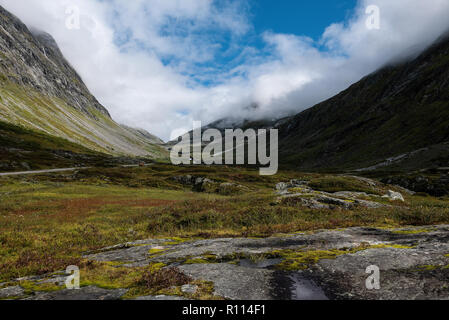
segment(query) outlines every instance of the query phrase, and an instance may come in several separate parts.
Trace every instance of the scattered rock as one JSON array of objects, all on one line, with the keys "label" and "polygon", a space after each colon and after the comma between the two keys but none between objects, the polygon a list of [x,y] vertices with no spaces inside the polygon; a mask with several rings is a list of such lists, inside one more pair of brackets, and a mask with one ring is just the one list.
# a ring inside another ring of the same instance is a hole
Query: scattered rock
[{"label": "scattered rock", "polygon": [[289,188],[289,184],[287,183],[281,182],[276,185],[276,190],[280,191],[284,191],[288,189]]},{"label": "scattered rock", "polygon": [[308,185],[308,182],[295,179],[293,179],[289,181],[291,182],[281,182],[276,185],[276,190],[281,192],[284,191],[288,190],[288,189],[297,187],[306,186]]},{"label": "scattered rock", "polygon": [[399,200],[400,201],[405,202],[405,200],[401,193],[392,191],[393,190],[389,190],[387,194],[383,196],[383,198],[387,198],[393,201]]},{"label": "scattered rock", "polygon": [[194,285],[186,284],[181,287],[181,290],[183,293],[194,294],[197,292],[198,288],[198,286]]}]

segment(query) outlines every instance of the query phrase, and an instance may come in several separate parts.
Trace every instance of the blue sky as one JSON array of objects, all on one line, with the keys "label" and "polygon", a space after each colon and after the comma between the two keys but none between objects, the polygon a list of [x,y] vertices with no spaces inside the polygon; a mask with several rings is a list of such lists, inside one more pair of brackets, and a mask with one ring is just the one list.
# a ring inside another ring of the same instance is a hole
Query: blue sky
[{"label": "blue sky", "polygon": [[289,33],[311,37],[316,40],[320,38],[324,31],[330,24],[341,21],[344,21],[352,14],[358,0],[314,0],[310,1],[302,0],[282,0],[278,1],[272,0],[252,0],[251,2],[254,27],[257,33],[261,33],[265,31],[270,30],[276,33]]},{"label": "blue sky", "polygon": [[[209,42],[214,42],[220,47],[214,53],[213,58],[194,62],[196,68],[191,68],[183,73],[198,84],[206,86],[213,86],[218,84],[223,78],[217,78],[215,74],[228,72],[246,60],[250,60],[252,54],[257,51],[258,56],[270,55],[271,53],[262,35],[266,33],[281,34],[289,34],[311,38],[316,41],[315,46],[323,51],[327,49],[317,44],[328,26],[334,23],[347,21],[354,14],[354,10],[357,4],[357,0],[317,0],[313,1],[297,0],[283,0],[279,1],[269,0],[249,0],[243,1],[215,0],[216,6],[227,6],[233,2],[248,24],[248,29],[240,35],[235,35],[232,30],[225,30],[212,27],[208,29],[200,29],[192,32],[197,36],[204,39],[209,38]],[[173,28],[173,24],[179,23],[179,21],[170,20],[167,27],[162,28],[162,34],[169,37],[176,33],[188,37],[188,32],[181,28]],[[161,59],[165,65],[175,65],[181,63],[183,58],[179,58],[171,54],[162,54]],[[129,38],[128,30],[117,29],[116,35],[120,40]]]}]

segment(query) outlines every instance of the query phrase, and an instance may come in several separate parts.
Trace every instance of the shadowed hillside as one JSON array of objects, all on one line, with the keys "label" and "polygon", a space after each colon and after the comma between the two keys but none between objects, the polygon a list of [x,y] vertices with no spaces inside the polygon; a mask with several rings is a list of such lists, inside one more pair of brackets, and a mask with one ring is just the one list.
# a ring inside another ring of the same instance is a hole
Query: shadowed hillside
[{"label": "shadowed hillside", "polygon": [[[363,79],[338,95],[299,114],[279,127],[281,139],[280,148],[280,161],[304,169],[356,169],[371,166],[383,162],[390,157],[395,157],[424,148],[436,145],[440,146],[432,161],[426,160],[426,165],[443,166],[449,158],[449,151],[444,142],[449,141],[449,41],[446,36],[413,61],[394,66],[389,66]],[[421,157],[416,157],[408,166],[415,169],[421,167],[420,160],[426,156],[425,152]],[[406,154],[403,158],[411,159]]]}]

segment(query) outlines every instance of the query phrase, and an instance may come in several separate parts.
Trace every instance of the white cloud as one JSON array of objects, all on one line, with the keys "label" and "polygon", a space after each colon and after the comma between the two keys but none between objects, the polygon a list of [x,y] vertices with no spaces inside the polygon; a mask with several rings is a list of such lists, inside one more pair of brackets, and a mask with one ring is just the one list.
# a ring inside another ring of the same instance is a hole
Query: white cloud
[{"label": "white cloud", "polygon": [[[267,64],[279,64],[271,72],[267,72],[263,75],[268,85],[262,86],[272,91],[270,102],[264,101],[266,107],[263,111],[267,114],[272,114],[273,110],[279,113],[298,112],[334,95],[361,78],[390,62],[409,57],[420,52],[436,40],[441,34],[449,29],[449,1],[441,0],[422,1],[418,0],[361,0],[358,4],[353,16],[349,21],[333,24],[326,29],[320,41],[314,44],[312,40],[292,35],[266,35],[267,41],[275,46],[280,58],[276,61]],[[366,8],[370,5],[379,6],[381,22],[379,30],[371,30],[366,27]],[[291,81],[303,78],[303,82],[294,83],[292,88],[285,84],[282,80],[284,75],[288,78],[283,81]],[[256,81],[262,76],[255,76]],[[262,67],[257,65],[256,70]]]},{"label": "white cloud", "polygon": [[[248,17],[248,5],[242,0],[233,1],[191,0],[113,0],[107,1],[85,0],[0,0],[0,4],[18,16],[27,24],[45,30],[54,36],[66,57],[80,74],[93,93],[108,109],[116,120],[134,126],[142,127],[168,140],[173,129],[188,128],[193,119],[201,120],[205,123],[226,115],[265,116],[277,117],[302,110],[337,93],[366,74],[375,70],[404,52],[417,52],[425,48],[444,31],[449,29],[449,0],[361,0],[351,20],[329,26],[318,43],[301,35],[276,34],[267,32],[260,35],[267,46],[262,50],[245,44],[246,35],[254,33]],[[365,25],[365,7],[374,4],[380,7],[381,30],[368,30]],[[81,30],[65,29],[66,8],[71,5],[79,6],[81,14]],[[242,110],[253,102],[257,102],[261,107],[258,112]],[[221,66],[217,61],[229,56],[229,66]],[[205,85],[203,81],[210,81],[211,85]]]}]

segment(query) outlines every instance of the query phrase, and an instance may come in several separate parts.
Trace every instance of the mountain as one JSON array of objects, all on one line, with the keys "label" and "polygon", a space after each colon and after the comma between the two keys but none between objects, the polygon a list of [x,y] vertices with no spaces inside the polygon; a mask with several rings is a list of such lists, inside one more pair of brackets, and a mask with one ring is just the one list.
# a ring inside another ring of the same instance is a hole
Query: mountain
[{"label": "mountain", "polygon": [[449,82],[449,37],[446,35],[413,60],[394,65],[387,66],[361,80],[336,96],[296,115],[279,126],[280,142],[280,161],[285,164],[306,170],[334,169],[338,170],[359,169],[366,170],[385,169],[392,166],[399,170],[403,164],[409,169],[421,169],[425,167],[449,167]]},{"label": "mountain", "polygon": [[112,155],[143,156],[155,158],[165,158],[167,153],[160,145],[159,139],[142,130],[121,126],[112,119],[108,112],[89,91],[80,77],[64,57],[54,39],[48,34],[39,30],[29,29],[16,17],[0,6],[0,121],[5,122],[48,135],[59,137],[93,150]]},{"label": "mountain", "polygon": [[[266,119],[262,118],[255,120],[248,119],[236,116],[228,116],[212,122],[206,125],[202,125],[202,133],[209,129],[216,129],[220,131],[223,137],[225,136],[225,131],[228,129],[241,129],[244,131],[248,129],[266,129],[268,130],[279,126],[285,122],[289,118],[279,119]],[[170,141],[165,144],[165,147],[169,150],[180,141],[182,137],[188,138],[187,134],[192,137],[193,132],[192,130],[171,141]],[[258,109],[258,105],[254,103],[242,109],[245,111],[250,111]],[[204,141],[203,146],[208,145]]]}]

